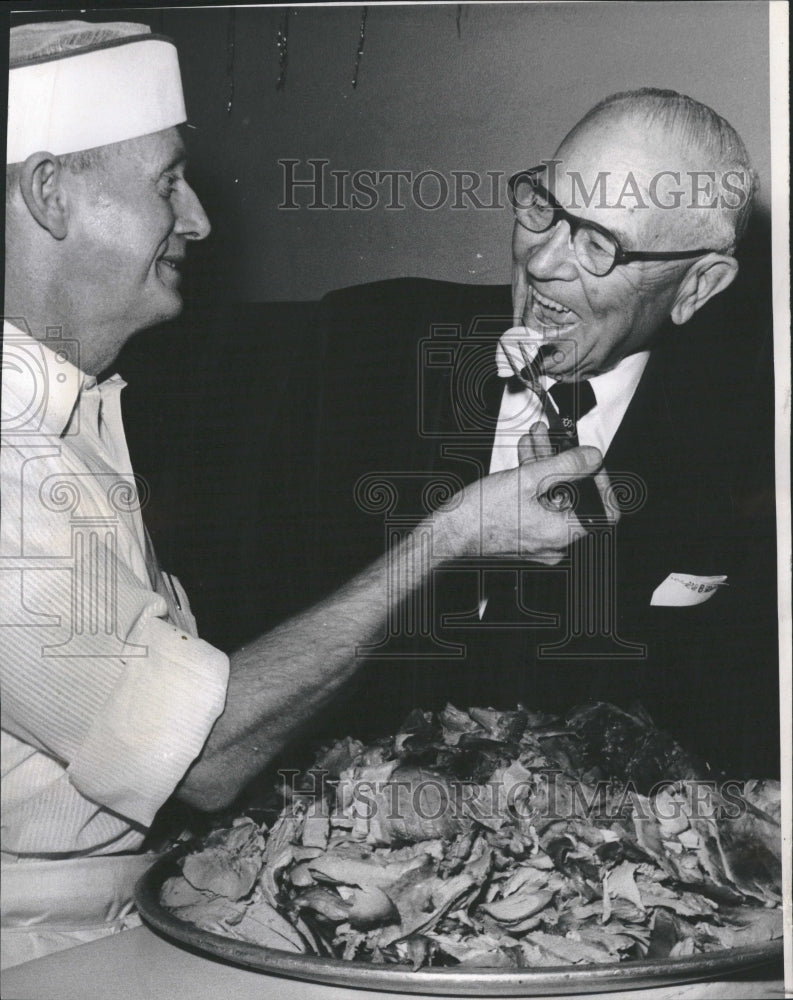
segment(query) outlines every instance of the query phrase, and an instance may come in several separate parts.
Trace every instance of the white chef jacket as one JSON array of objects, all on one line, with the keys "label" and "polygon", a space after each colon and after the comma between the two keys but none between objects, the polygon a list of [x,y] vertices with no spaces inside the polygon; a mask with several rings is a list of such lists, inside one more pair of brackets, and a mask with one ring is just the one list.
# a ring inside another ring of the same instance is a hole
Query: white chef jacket
[{"label": "white chef jacket", "polygon": [[[140,862],[126,853],[138,850],[154,817],[200,751],[226,700],[228,657],[198,637],[186,596],[177,580],[159,572],[139,512],[148,488],[133,476],[121,419],[120,395],[125,383],[116,375],[100,385],[75,365],[78,344],[55,338],[44,344],[6,321],[3,352],[0,554],[0,676],[2,691],[2,863],[13,868],[13,878],[3,879],[3,923],[18,917],[25,924],[47,921],[47,913],[33,916],[4,889],[19,884],[31,864],[36,892],[46,900],[48,871],[59,885],[68,881],[68,860],[112,856],[117,866],[139,874]],[[116,914],[114,878],[92,878],[84,870],[73,885],[106,884],[110,895],[103,912]],[[129,889],[130,878],[115,878]],[[96,863],[110,872],[113,863]]]}]

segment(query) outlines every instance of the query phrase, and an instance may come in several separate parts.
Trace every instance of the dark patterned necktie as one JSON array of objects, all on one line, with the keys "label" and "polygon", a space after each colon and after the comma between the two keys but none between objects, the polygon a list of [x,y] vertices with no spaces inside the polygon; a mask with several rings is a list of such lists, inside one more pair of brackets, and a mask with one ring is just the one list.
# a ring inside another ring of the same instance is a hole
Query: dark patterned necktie
[{"label": "dark patterned necktie", "polygon": [[563,451],[578,445],[577,422],[596,405],[595,393],[589,381],[581,382],[557,382],[549,389],[544,401],[544,413],[548,422],[551,441],[557,446],[556,451]]},{"label": "dark patterned necktie", "polygon": [[[549,436],[556,453],[578,446],[578,421],[596,405],[595,393],[589,381],[576,382],[557,382],[542,397],[544,413],[548,422]],[[577,498],[575,504],[576,515],[584,527],[591,528],[594,523],[603,523],[605,513],[600,494],[592,477],[588,476],[576,480]]]}]

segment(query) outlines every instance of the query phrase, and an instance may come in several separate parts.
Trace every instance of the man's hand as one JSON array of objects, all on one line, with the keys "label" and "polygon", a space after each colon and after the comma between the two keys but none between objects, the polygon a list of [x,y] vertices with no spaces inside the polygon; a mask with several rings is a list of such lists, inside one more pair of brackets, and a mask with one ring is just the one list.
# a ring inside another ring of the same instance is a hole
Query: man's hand
[{"label": "man's hand", "polygon": [[[551,442],[547,426],[543,423],[538,421],[531,426],[528,433],[520,438],[518,445],[518,455],[520,463],[531,462],[554,455],[554,447]],[[614,524],[620,520],[620,512],[606,471],[602,467],[593,477],[607,521]],[[576,509],[580,513],[581,507],[576,504]],[[593,512],[598,509],[594,507]]]},{"label": "man's hand", "polygon": [[537,421],[530,427],[529,432],[520,438],[518,444],[518,455],[519,463],[533,462],[553,455],[554,449],[550,439],[547,426],[542,421]]},{"label": "man's hand", "polygon": [[544,425],[536,425],[520,442],[521,464],[518,468],[490,475],[472,484],[455,496],[434,518],[435,555],[443,561],[469,557],[500,555],[514,556],[549,565],[558,564],[572,541],[586,533],[571,509],[556,509],[548,492],[582,477],[595,474],[602,463],[602,454],[594,447],[578,447],[554,456],[547,455],[550,449]]}]

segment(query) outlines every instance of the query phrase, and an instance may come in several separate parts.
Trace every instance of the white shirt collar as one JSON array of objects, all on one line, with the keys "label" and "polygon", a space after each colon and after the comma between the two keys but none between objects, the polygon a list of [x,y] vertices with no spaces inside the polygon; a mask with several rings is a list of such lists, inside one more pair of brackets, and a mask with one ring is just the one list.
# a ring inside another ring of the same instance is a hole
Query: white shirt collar
[{"label": "white shirt collar", "polygon": [[[505,378],[505,387],[496,428],[490,471],[493,472],[515,467],[518,463],[517,442],[536,420],[544,420],[538,396],[529,387],[517,392],[507,379],[525,366],[524,356],[518,345],[522,344],[529,359],[533,357],[543,342],[541,337],[524,327],[513,327],[500,337],[496,360],[499,375]],[[614,369],[589,379],[595,393],[596,406],[578,421],[577,431],[580,444],[596,446],[605,455],[609,448],[641,379],[650,355],[649,350],[625,357]],[[554,384],[554,380],[544,374],[540,379],[546,391]],[[507,353],[514,363],[509,363]]]},{"label": "white shirt collar", "polygon": [[117,374],[98,385],[96,377],[85,374],[73,362],[77,360],[79,346],[76,341],[56,338],[46,341],[35,340],[25,329],[25,321],[19,319],[14,322],[4,319],[2,377],[3,401],[3,433],[25,434],[46,432],[61,436],[67,433],[74,411],[82,393],[98,388],[100,396],[106,388],[119,392],[126,384]]},{"label": "white shirt collar", "polygon": [[649,350],[629,355],[621,360],[615,368],[589,379],[590,384],[595,394],[597,408],[609,409],[619,400],[631,398],[640,380],[650,356]]},{"label": "white shirt collar", "polygon": [[[525,358],[533,359],[541,346],[547,342],[541,336],[527,327],[519,326],[508,329],[500,338],[496,352],[496,361],[498,373],[501,377],[508,378],[525,367]],[[589,379],[598,403],[603,401],[607,406],[623,394],[627,386],[633,391],[640,378],[649,357],[649,350],[624,357],[615,368]],[[544,374],[541,379],[544,388],[548,389],[556,380]]]},{"label": "white shirt collar", "polygon": [[[630,399],[636,388],[649,358],[649,350],[626,356],[612,369],[588,380],[594,391],[596,400],[596,409],[608,409],[625,398]],[[532,360],[545,340],[527,327],[512,327],[501,336],[496,353],[497,372],[501,377],[508,378],[525,366],[524,356]],[[550,388],[556,380],[544,374],[540,379],[545,390]]]}]

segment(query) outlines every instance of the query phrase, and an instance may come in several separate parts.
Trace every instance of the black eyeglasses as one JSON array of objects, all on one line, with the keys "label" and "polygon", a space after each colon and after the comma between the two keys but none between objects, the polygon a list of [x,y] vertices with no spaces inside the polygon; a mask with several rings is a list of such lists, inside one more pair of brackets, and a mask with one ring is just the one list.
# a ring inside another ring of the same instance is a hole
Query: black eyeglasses
[{"label": "black eyeglasses", "polygon": [[701,249],[677,252],[659,252],[627,251],[623,250],[616,236],[606,228],[568,213],[539,181],[540,176],[546,169],[544,165],[514,174],[508,182],[508,195],[518,223],[526,229],[534,233],[541,233],[550,229],[563,219],[569,224],[574,253],[579,263],[590,273],[596,276],[607,276],[616,266],[634,261],[656,261],[690,259],[713,252],[723,252],[710,249]]}]

